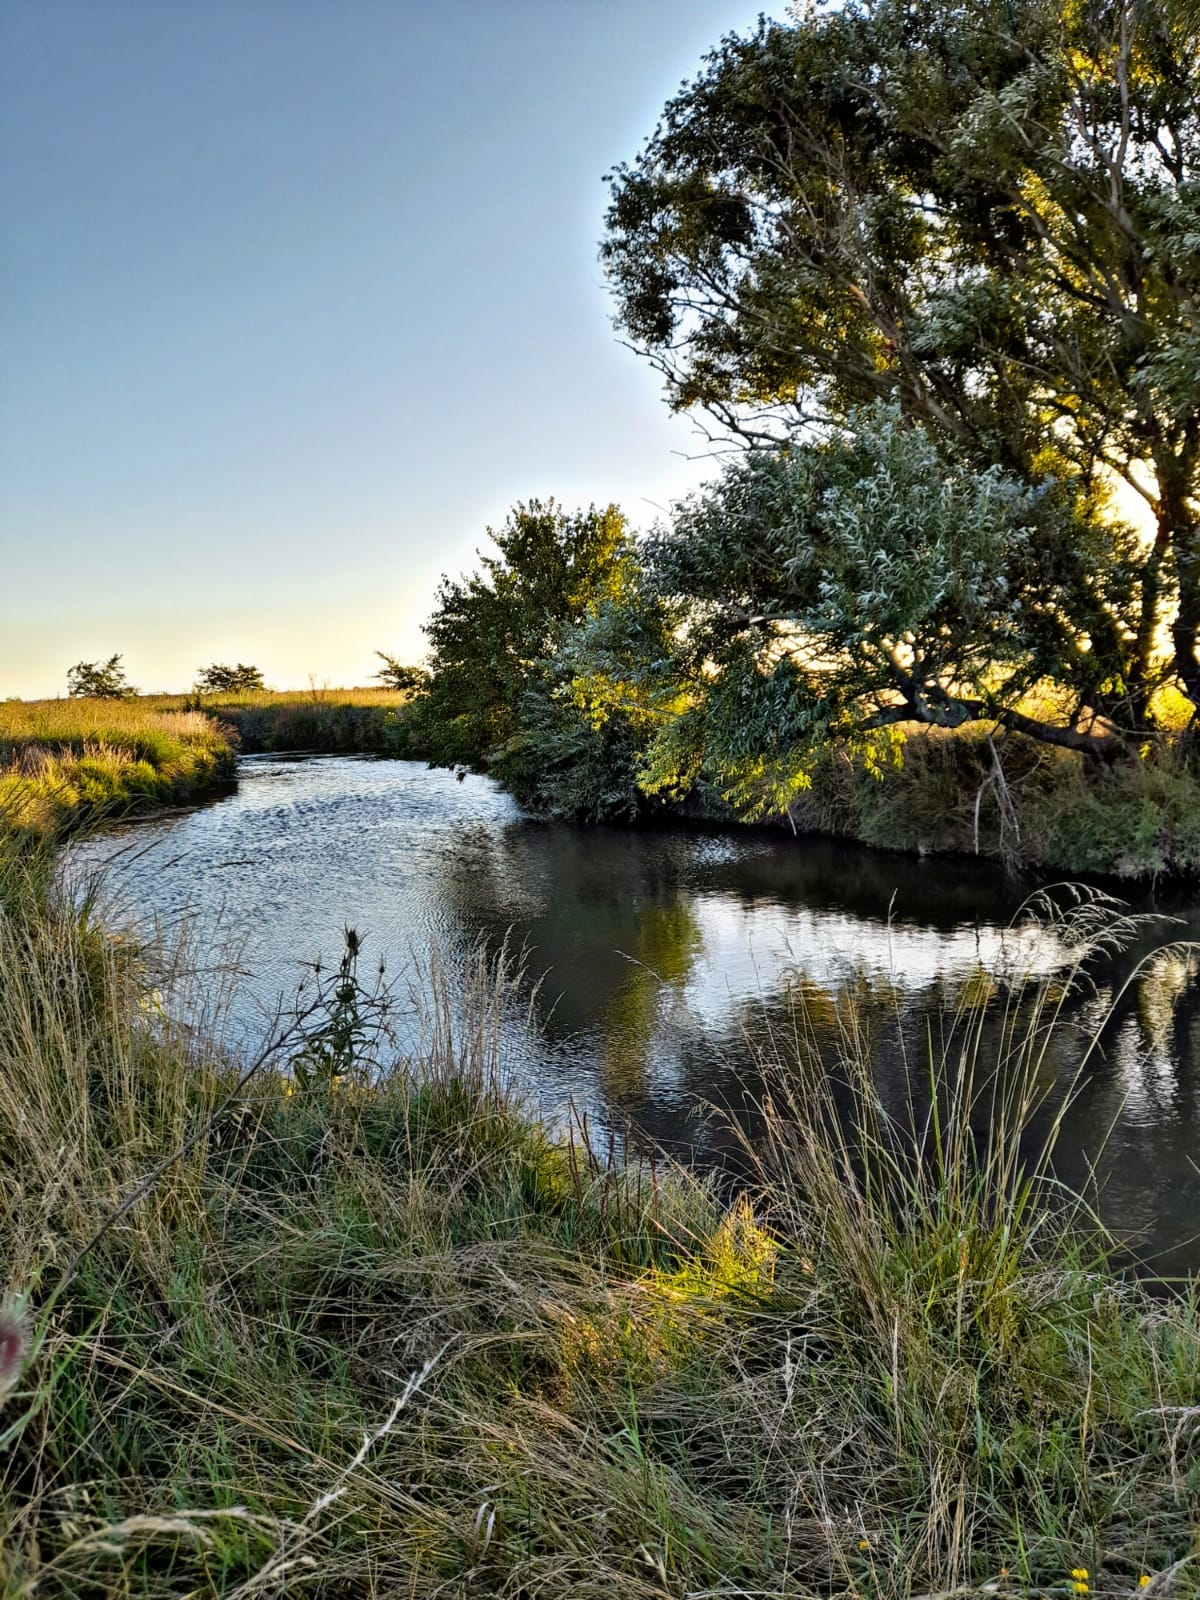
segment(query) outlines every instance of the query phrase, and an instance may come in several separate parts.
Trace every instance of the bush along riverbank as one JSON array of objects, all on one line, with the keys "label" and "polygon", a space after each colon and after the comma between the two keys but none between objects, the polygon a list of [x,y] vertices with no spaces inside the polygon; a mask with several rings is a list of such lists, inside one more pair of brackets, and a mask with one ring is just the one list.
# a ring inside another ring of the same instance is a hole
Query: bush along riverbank
[{"label": "bush along riverbank", "polygon": [[[360,978],[353,938],[340,971],[311,985],[249,1066],[223,1054],[208,957],[113,936],[85,885],[61,898],[31,866],[7,864],[0,882],[0,1233],[6,1241],[0,1335],[0,1559],[6,1596],[216,1595],[891,1596],[938,1593],[1174,1595],[1194,1593],[1200,1485],[1190,1459],[1200,1396],[1200,1315],[1192,1289],[1121,1278],[1085,1206],[1054,1186],[1047,1158],[1024,1150],[1047,1028],[1055,1028],[1071,971],[1032,989],[986,988],[1009,1025],[1004,1082],[989,1076],[969,1009],[945,1056],[918,1065],[938,1112],[906,1126],[885,1117],[847,1003],[843,1071],[832,1082],[805,1049],[802,1016],[787,1040],[764,1039],[749,1184],[737,1197],[632,1155],[616,1163],[536,1121],[501,1077],[501,1016],[522,991],[511,967],[481,951],[428,975],[425,1045],[403,1057],[389,1043],[388,996]],[[1086,904],[1064,930],[1080,962],[1104,921]]]},{"label": "bush along riverbank", "polygon": [[[851,503],[893,508],[904,549],[945,488],[943,468],[908,429],[881,421],[879,477],[862,479],[854,451],[840,465],[850,476],[828,505],[818,490],[827,461],[786,457],[741,468],[711,494],[677,509],[675,528],[636,538],[616,507],[571,513],[551,501],[516,505],[474,574],[443,580],[428,624],[430,670],[397,718],[394,751],[489,774],[533,811],[575,820],[626,823],[680,816],[829,833],[896,850],[977,854],[1016,867],[1134,877],[1200,872],[1200,752],[1192,726],[1194,706],[1163,663],[1135,703],[1032,658],[1007,683],[985,653],[969,651],[959,679],[945,660],[946,638],[957,637],[952,588],[899,640],[853,621],[854,608],[879,577],[881,531],[856,525],[844,571],[821,577],[821,563],[849,532],[819,528]],[[912,504],[894,496],[892,447],[912,468]],[[991,504],[987,473],[958,509],[970,529],[976,492]],[[811,607],[794,613],[790,573],[811,589]],[[919,687],[902,665],[915,653],[932,677]],[[947,559],[961,557],[958,522],[944,536]],[[901,584],[911,564],[898,556],[886,569]],[[898,612],[883,605],[879,624],[894,629]],[[1083,650],[1073,668],[1093,670],[1095,656]]]},{"label": "bush along riverbank", "polygon": [[923,854],[932,852],[981,855],[1013,867],[1106,875],[1129,879],[1200,872],[1200,752],[1179,740],[1149,745],[1108,766],[1090,763],[1074,752],[1041,745],[1017,735],[998,737],[991,725],[977,724],[953,731],[932,730],[911,734],[895,762],[873,771],[843,750],[826,750],[813,768],[811,783],[774,822],[796,830],[839,835],[876,847]]},{"label": "bush along riverbank", "polygon": [[206,715],[135,699],[72,699],[0,704],[0,829],[27,835],[50,835],[99,815],[135,814],[203,799],[234,780],[236,753],[229,731]]}]

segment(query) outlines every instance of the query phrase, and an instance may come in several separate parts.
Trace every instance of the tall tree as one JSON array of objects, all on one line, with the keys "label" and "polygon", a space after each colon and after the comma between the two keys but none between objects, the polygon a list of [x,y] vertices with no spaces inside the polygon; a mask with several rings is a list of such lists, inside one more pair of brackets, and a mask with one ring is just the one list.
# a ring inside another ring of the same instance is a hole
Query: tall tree
[{"label": "tall tree", "polygon": [[[1091,662],[1077,660],[1087,707],[1123,729],[1141,728],[1163,669],[1200,708],[1200,16],[1192,0],[850,0],[722,42],[697,80],[674,97],[637,161],[614,171],[603,252],[623,330],[662,372],[673,407],[707,412],[721,427],[757,445],[847,421],[856,408],[883,399],[979,471],[995,465],[1029,486],[1056,480],[1069,514],[1039,536],[1055,578],[1072,563],[1081,518],[1098,531],[1085,565],[1046,607],[1055,606]],[[1145,500],[1153,531],[1132,548],[1105,502],[1116,478]]]},{"label": "tall tree", "polygon": [[532,500],[515,506],[501,529],[488,530],[497,552],[481,556],[477,572],[459,579],[442,578],[434,613],[424,627],[431,644],[429,683],[414,704],[418,743],[440,764],[460,764],[495,774],[520,797],[543,808],[582,814],[614,814],[634,803],[633,763],[619,719],[592,715],[573,691],[575,671],[568,641],[626,589],[632,574],[632,544],[626,521],[616,506],[569,512],[553,500]]}]

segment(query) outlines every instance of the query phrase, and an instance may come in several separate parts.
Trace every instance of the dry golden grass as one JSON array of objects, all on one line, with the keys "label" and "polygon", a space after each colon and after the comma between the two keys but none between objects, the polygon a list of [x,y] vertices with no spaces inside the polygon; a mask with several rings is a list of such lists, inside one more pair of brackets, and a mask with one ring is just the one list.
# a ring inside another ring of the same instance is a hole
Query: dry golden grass
[{"label": "dry golden grass", "polygon": [[111,699],[83,698],[0,702],[0,752],[14,753],[33,746],[53,750],[76,750],[101,744],[131,751],[165,737],[179,746],[212,744],[214,736],[212,725],[202,712],[184,709],[182,697]]},{"label": "dry golden grass", "polygon": [[240,691],[233,693],[145,696],[139,697],[140,703],[167,710],[178,709],[199,703],[206,709],[241,708],[259,708],[306,705],[323,706],[394,707],[404,704],[410,696],[408,692],[377,686],[333,687],[325,685],[295,690]]}]

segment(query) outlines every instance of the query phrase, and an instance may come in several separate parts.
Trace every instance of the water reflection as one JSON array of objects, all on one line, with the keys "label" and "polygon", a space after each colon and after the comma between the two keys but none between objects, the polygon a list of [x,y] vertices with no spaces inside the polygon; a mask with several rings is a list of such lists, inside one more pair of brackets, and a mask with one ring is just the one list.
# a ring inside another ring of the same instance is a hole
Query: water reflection
[{"label": "water reflection", "polygon": [[[295,985],[304,960],[336,961],[345,923],[366,934],[366,951],[403,979],[434,946],[452,959],[482,935],[526,947],[530,973],[541,978],[531,1015],[514,1009],[507,1055],[527,1092],[551,1111],[572,1103],[612,1126],[630,1118],[662,1145],[716,1159],[729,1155],[730,1133],[703,1111],[714,1102],[750,1117],[759,1054],[803,1036],[833,1062],[851,996],[883,1104],[895,1111],[919,1100],[929,1052],[955,1043],[954,1020],[966,998],[982,1005],[1001,965],[1050,973],[1063,958],[1062,939],[1033,927],[1005,932],[1029,890],[973,863],[921,862],[821,841],[770,835],[584,830],[526,820],[492,785],[407,763],[346,758],[248,759],[236,794],[197,811],[118,832],[83,846],[85,859],[112,858],[114,891],[131,913],[198,919],[205,939],[237,938],[244,977],[237,1004],[238,1021],[252,1035],[279,993]],[[1059,1166],[1067,1181],[1083,1182],[1094,1167],[1105,1217],[1173,1270],[1200,1262],[1200,1250],[1187,1244],[1200,1219],[1200,1179],[1194,1162],[1200,998],[1194,962],[1180,953],[1156,958],[1123,994],[1066,1114]],[[1129,953],[1094,969],[1095,993],[1071,996],[1044,1063],[1048,1083],[1064,1085],[1134,967],[1158,942],[1200,934],[1200,906],[1186,898],[1169,907],[1179,922],[1143,929]],[[983,1050],[1000,1051],[1000,1028],[988,1026]]]}]

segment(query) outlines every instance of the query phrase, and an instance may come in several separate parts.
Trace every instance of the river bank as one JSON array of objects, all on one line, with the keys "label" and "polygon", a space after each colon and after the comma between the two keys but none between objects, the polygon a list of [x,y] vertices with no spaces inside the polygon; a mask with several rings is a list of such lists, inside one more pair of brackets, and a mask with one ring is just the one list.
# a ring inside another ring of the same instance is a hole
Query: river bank
[{"label": "river bank", "polygon": [[236,732],[239,750],[247,754],[296,752],[300,751],[345,754],[397,754],[402,740],[402,709],[411,697],[408,693],[378,687],[316,688],[290,692],[262,691],[228,695],[178,697],[181,706],[194,706]]},{"label": "river bank", "polygon": [[[228,949],[241,976],[229,1013],[239,1035],[253,1041],[281,995],[293,995],[316,963],[336,966],[346,924],[356,929],[372,964],[384,961],[390,980],[420,995],[427,952],[465,952],[479,936],[527,951],[530,979],[525,999],[514,998],[501,1019],[505,1071],[551,1123],[584,1112],[598,1131],[636,1125],[658,1146],[703,1169],[724,1170],[738,1154],[706,1105],[740,1108],[757,1097],[754,1041],[767,1026],[787,1035],[803,1025],[832,1073],[841,1062],[841,1008],[852,1001],[858,1029],[869,1042],[880,1100],[897,1113],[921,1091],[920,1040],[943,1038],[958,1011],[1003,971],[1052,972],[1065,956],[1054,932],[1042,933],[1025,904],[1036,886],[974,859],[928,859],[769,829],[698,827],[587,828],[531,817],[490,780],[381,757],[273,754],[241,759],[237,790],[211,804],[72,841],[69,870],[106,874],[113,916],[144,929],[189,927],[207,950]],[[1192,1271],[1200,1262],[1193,1240],[1200,1185],[1194,1166],[1196,1099],[1192,1066],[1200,1049],[1200,1001],[1187,959],[1157,953],[1168,940],[1200,940],[1200,899],[1181,882],[1136,895],[1135,947],[1091,970],[1093,989],[1070,1003],[1082,1030],[1111,1008],[1102,1051],[1070,1100],[1057,1166],[1067,1184],[1095,1184],[1107,1225],[1162,1271]],[[1065,1096],[1077,1068],[1076,1034],[1064,1026],[1046,1043],[1043,1080]],[[396,1017],[399,1047],[416,1046],[414,1013]],[[1008,1046],[994,1018],[986,1047],[1001,1056]]]},{"label": "river bank", "polygon": [[223,792],[236,780],[237,755],[269,751],[318,751],[336,753],[390,753],[397,740],[397,713],[407,697],[390,690],[368,688],[345,690],[316,689],[286,693],[262,691],[223,696],[150,695],[116,699],[70,699],[0,703],[0,825],[27,836],[55,836],[90,821],[121,816],[145,817],[168,807],[193,804]]},{"label": "river bank", "polygon": [[129,814],[146,815],[167,806],[192,803],[208,797],[235,782],[237,746],[225,727],[202,713],[142,699],[75,699],[33,702],[8,701],[0,704],[0,829],[33,838],[55,836],[91,818]]},{"label": "river bank", "polygon": [[1015,734],[999,737],[991,724],[971,724],[956,730],[927,729],[909,735],[897,763],[873,772],[841,751],[829,751],[815,769],[811,786],[776,824],[803,832],[829,833],[875,847],[919,854],[971,855],[1003,863],[1006,867],[1067,875],[1092,874],[1131,882],[1165,876],[1191,877],[1200,871],[1200,774],[1196,750],[1179,737],[1163,740],[1110,765],[1089,762],[1075,752],[1044,745]]},{"label": "river bank", "polygon": [[[1111,765],[1088,763],[1079,755],[976,724],[955,730],[926,729],[909,734],[897,761],[874,770],[841,749],[829,748],[786,814],[760,819],[754,826],[846,839],[875,848],[920,855],[971,856],[1016,870],[1107,877],[1130,883],[1200,874],[1200,781],[1194,748],[1176,734]],[[431,753],[410,693],[367,688],[251,693],[220,697],[144,696],[126,701],[10,702],[0,706],[0,814],[25,831],[56,830],[97,814],[147,814],[158,807],[190,803],[218,792],[235,777],[237,752],[369,754],[423,760]],[[693,821],[726,828],[744,825],[714,791],[700,783],[681,801],[647,803],[642,820]]]},{"label": "river bank", "polygon": [[[724,1200],[710,1182],[547,1129],[498,1073],[498,1020],[516,975],[479,949],[465,974],[429,973],[425,1040],[398,1058],[387,1044],[385,1002],[351,955],[245,1070],[222,1051],[215,977],[200,952],[121,939],[10,859],[0,882],[0,1230],[7,1241],[0,1349],[0,1546],[5,1593],[54,1597],[296,1594],[819,1595],[1192,1593],[1198,1493],[1186,1456],[1200,1383],[1200,1318],[1191,1289],[1122,1278],[1088,1212],[1021,1151],[1048,1030],[1058,1029],[1071,972],[1059,972],[1013,1020],[1009,1073],[1001,1086],[966,1033],[930,1063],[942,1113],[914,1130],[883,1114],[848,1001],[842,1073],[831,1081],[794,1033],[762,1037],[762,1120],[741,1193]],[[1078,959],[1102,928],[1078,923]],[[998,979],[990,1007],[1012,1007]]]}]

